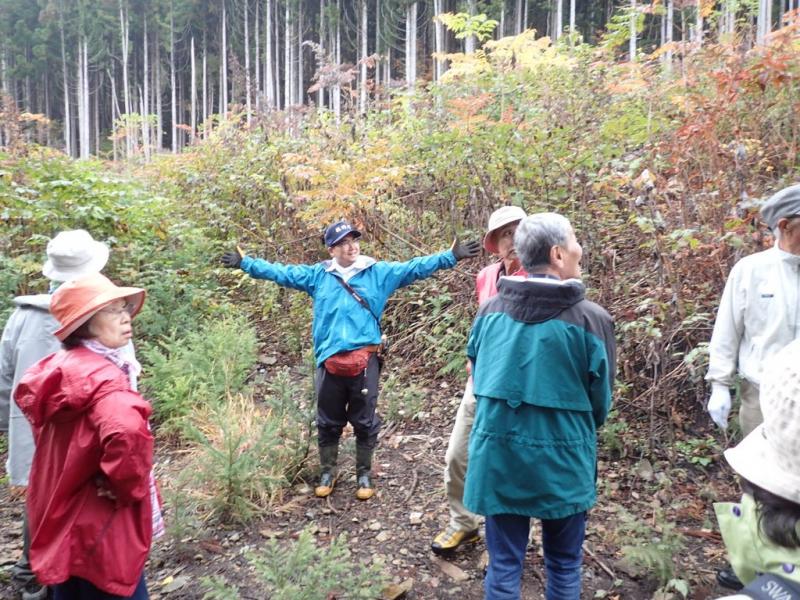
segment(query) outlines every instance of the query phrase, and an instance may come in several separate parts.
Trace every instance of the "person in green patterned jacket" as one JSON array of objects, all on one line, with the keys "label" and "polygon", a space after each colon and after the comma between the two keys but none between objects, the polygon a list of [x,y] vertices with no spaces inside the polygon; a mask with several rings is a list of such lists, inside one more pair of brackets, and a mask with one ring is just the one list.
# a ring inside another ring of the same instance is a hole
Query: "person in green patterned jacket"
[{"label": "person in green patterned jacket", "polygon": [[616,352],[612,317],[601,307],[585,299],[585,288],[580,280],[582,249],[567,218],[554,213],[538,213],[521,220],[513,242],[527,276],[502,277],[498,283],[499,294],[481,305],[470,335],[467,352],[472,365],[477,406],[468,451],[469,459],[463,504],[474,513],[486,516],[486,542],[490,557],[484,588],[487,600],[518,599],[531,517],[542,519],[547,600],[576,600],[580,599],[582,550],[587,512],[596,502],[596,431],[605,421],[611,404]]}]

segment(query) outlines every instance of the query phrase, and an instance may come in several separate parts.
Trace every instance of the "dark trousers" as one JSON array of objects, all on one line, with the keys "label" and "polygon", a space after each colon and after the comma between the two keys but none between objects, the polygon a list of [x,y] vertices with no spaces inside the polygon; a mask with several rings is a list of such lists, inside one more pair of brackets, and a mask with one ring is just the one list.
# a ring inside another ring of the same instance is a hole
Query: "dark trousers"
[{"label": "dark trousers", "polygon": [[317,415],[318,441],[320,446],[329,446],[338,444],[343,428],[348,422],[352,425],[358,446],[371,448],[375,446],[381,423],[380,416],[376,413],[380,367],[377,355],[373,353],[364,372],[354,377],[337,376],[328,373],[324,366],[318,367],[316,375]]},{"label": "dark trousers", "polygon": [[23,525],[22,529],[23,539],[23,547],[21,555],[17,562],[12,568],[12,583],[22,589],[26,586],[35,582],[36,578],[33,572],[29,561],[30,535],[29,525],[27,515],[27,507],[23,512]]},{"label": "dark trousers", "polygon": [[[521,579],[529,533],[530,517],[502,513],[486,517],[486,541],[489,554],[489,565],[484,583],[486,600],[519,600]],[[545,600],[579,600],[581,589],[581,570],[583,554],[582,549],[585,534],[586,512],[561,519],[542,521],[542,539],[546,576]]]},{"label": "dark trousers", "polygon": [[148,600],[149,597],[146,586],[144,573],[143,573],[135,590],[131,596],[121,596],[107,593],[101,590],[86,580],[81,578],[75,577],[70,578],[66,582],[52,586],[53,596],[53,600]]}]

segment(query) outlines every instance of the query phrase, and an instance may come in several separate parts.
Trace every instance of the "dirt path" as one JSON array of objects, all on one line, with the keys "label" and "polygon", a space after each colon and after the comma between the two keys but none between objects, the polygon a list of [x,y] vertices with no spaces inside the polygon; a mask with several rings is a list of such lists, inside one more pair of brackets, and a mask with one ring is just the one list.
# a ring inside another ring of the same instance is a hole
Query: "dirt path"
[{"label": "dirt path", "polygon": [[[263,545],[266,539],[291,540],[309,526],[321,545],[345,532],[350,550],[363,562],[380,564],[395,582],[414,581],[406,599],[481,599],[485,555],[483,542],[459,552],[448,562],[434,556],[429,549],[430,540],[448,520],[442,480],[443,457],[461,390],[442,382],[434,387],[429,384],[424,421],[387,422],[375,459],[375,480],[378,492],[369,502],[356,500],[352,436],[346,431],[341,450],[341,475],[333,496],[325,500],[313,498],[310,483],[299,483],[286,494],[283,504],[267,517],[242,529],[209,528],[194,537],[161,541],[154,546],[147,572],[152,598],[201,599],[200,577],[220,573],[240,587],[242,598],[260,599],[265,596],[254,587],[243,552]],[[736,498],[737,494],[730,471],[720,466],[718,455],[708,471],[680,459],[667,462],[665,450],[655,449],[646,464],[633,457],[613,458],[602,450],[599,471],[599,503],[589,516],[583,578],[583,598],[644,599],[653,597],[655,583],[621,562],[620,547],[630,545],[644,549],[650,541],[674,530],[683,534],[684,548],[675,548],[677,570],[673,577],[687,581],[692,599],[712,598],[724,594],[714,583],[714,571],[724,563],[724,549],[714,529],[712,500]],[[15,561],[21,546],[20,531],[21,501],[10,498],[8,486],[0,486],[0,598],[14,598],[8,583],[8,568]],[[522,599],[543,599],[544,570],[539,548],[533,547],[524,572]],[[180,461],[159,453],[160,471],[167,461],[175,469]],[[635,434],[627,430],[623,446],[636,449]]]}]

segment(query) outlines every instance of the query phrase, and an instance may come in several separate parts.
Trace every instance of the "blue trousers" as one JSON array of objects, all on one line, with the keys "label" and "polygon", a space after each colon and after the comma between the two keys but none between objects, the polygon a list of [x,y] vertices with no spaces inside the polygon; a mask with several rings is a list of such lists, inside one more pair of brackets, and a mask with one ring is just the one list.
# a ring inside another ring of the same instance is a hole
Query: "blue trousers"
[{"label": "blue trousers", "polygon": [[[486,600],[519,600],[522,572],[528,541],[530,518],[525,516],[506,514],[486,516],[486,542],[489,555],[489,564],[484,584]],[[566,518],[554,520],[542,520],[542,538],[546,576],[545,600],[580,600],[581,584],[582,547],[585,534],[586,513],[582,512]]]},{"label": "blue trousers", "polygon": [[53,593],[53,600],[149,600],[149,597],[146,586],[144,573],[143,573],[135,590],[131,596],[121,596],[108,593],[101,590],[86,580],[78,577],[73,577],[63,583],[51,586]]}]

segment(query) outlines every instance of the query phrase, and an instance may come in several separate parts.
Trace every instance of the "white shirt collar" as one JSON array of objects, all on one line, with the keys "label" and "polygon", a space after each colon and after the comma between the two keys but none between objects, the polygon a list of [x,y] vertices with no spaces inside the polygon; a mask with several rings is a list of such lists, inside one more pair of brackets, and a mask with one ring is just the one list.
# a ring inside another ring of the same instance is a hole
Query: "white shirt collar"
[{"label": "white shirt collar", "polygon": [[326,269],[327,272],[331,272],[336,271],[342,278],[346,282],[358,273],[362,271],[376,263],[374,258],[364,255],[359,255],[356,259],[353,264],[348,267],[342,267],[334,257],[331,261],[329,265]]}]

